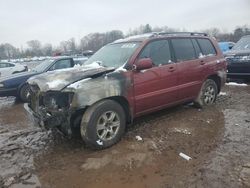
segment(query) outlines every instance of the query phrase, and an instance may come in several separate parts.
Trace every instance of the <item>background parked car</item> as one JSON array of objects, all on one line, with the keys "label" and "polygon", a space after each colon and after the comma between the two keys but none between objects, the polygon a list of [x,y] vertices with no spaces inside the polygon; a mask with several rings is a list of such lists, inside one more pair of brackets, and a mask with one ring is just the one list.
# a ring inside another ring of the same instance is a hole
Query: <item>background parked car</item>
[{"label": "background parked car", "polygon": [[4,77],[17,73],[23,72],[28,70],[27,66],[21,65],[22,64],[18,64],[7,62],[0,62],[0,77]]},{"label": "background parked car", "polygon": [[228,63],[228,72],[227,74],[228,78],[233,78],[250,80],[250,35],[248,35],[243,37],[235,44],[235,46],[231,49],[233,50],[228,51],[225,55],[226,58]]},{"label": "background parked car", "polygon": [[69,57],[54,57],[54,58],[43,61],[30,71],[16,74],[11,76],[0,79],[0,96],[15,96],[22,100],[20,101],[26,102],[28,97],[29,92],[29,88],[26,82],[29,78],[35,75],[41,74],[45,72],[50,71],[61,69],[69,68],[73,67],[78,64],[81,65],[88,59],[85,57],[79,57],[75,58]]},{"label": "background parked car", "polygon": [[234,42],[220,42],[218,43],[220,48],[223,53],[228,51],[232,49],[235,44]]}]

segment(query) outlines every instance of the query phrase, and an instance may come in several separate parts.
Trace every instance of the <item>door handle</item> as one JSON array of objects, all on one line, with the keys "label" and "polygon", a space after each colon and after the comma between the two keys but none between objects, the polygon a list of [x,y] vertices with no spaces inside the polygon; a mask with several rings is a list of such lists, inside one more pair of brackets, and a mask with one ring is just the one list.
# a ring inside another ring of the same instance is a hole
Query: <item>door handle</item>
[{"label": "door handle", "polygon": [[171,72],[175,71],[175,67],[174,66],[170,66],[172,67],[169,67],[168,71]]},{"label": "door handle", "polygon": [[204,65],[205,63],[204,59],[203,61],[202,59],[200,62],[201,65]]}]

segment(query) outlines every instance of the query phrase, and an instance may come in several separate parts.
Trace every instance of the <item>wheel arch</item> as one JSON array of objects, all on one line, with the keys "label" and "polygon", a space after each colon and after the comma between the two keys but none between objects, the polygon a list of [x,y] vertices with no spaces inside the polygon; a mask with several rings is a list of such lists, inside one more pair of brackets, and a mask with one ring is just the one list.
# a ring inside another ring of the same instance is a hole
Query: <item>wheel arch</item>
[{"label": "wheel arch", "polygon": [[[125,97],[121,96],[113,96],[105,98],[95,101],[93,104],[85,106],[85,108],[78,109],[74,114],[74,118],[75,117],[78,115],[83,115],[88,108],[95,104],[105,100],[112,100],[118,103],[123,109],[125,113],[126,119],[126,123],[132,123],[133,119],[132,113],[130,109],[128,100]],[[74,119],[73,117],[72,120]]]},{"label": "wheel arch", "polygon": [[120,104],[123,109],[125,113],[126,119],[126,123],[131,123],[133,118],[132,119],[132,115],[129,105],[129,103],[125,97],[121,96],[111,96],[113,97],[109,97],[104,99],[103,100],[107,99],[116,101],[119,105]]},{"label": "wheel arch", "polygon": [[220,93],[221,87],[221,78],[216,74],[214,74],[209,76],[208,75],[207,79],[211,79],[211,80],[215,81],[216,85],[217,85],[218,93]]}]

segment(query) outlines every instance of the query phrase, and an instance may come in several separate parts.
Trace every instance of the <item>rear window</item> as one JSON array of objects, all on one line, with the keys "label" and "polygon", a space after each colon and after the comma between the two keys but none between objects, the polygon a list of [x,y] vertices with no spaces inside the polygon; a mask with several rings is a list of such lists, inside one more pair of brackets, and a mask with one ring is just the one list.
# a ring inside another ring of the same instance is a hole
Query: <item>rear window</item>
[{"label": "rear window", "polygon": [[216,55],[216,51],[213,45],[210,40],[206,39],[197,39],[198,42],[202,51],[202,55],[209,55],[207,56],[212,55]]},{"label": "rear window", "polygon": [[191,39],[171,39],[173,47],[175,54],[175,58],[176,56],[177,61],[182,61],[195,59],[196,57],[195,52]]},{"label": "rear window", "polygon": [[0,68],[14,67],[15,65],[14,64],[6,63],[0,63]]}]

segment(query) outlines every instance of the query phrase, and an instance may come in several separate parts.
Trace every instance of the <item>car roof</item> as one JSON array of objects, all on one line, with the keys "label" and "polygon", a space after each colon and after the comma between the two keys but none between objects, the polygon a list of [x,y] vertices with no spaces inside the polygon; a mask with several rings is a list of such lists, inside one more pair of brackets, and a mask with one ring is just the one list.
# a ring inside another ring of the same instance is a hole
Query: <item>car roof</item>
[{"label": "car roof", "polygon": [[201,37],[208,38],[208,34],[204,33],[190,32],[152,32],[154,33],[149,33],[138,35],[128,37],[123,39],[119,39],[113,42],[114,43],[132,42],[142,42],[146,40],[158,38],[175,37],[177,36],[182,37]]},{"label": "car roof", "polygon": [[55,60],[57,60],[70,58],[79,60],[83,60],[88,59],[88,57],[80,56],[55,56],[50,59]]}]

